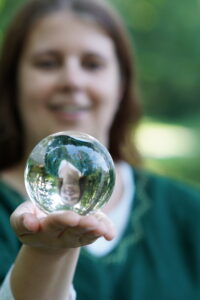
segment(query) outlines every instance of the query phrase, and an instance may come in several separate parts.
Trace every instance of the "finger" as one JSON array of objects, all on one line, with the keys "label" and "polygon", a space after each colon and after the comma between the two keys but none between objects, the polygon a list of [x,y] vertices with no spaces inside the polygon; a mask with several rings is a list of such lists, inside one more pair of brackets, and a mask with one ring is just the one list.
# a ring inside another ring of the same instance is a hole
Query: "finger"
[{"label": "finger", "polygon": [[106,240],[112,240],[116,235],[116,231],[115,227],[113,223],[103,212],[99,211],[95,213],[94,216],[100,223],[101,225],[101,229],[103,230],[102,234]]},{"label": "finger", "polygon": [[17,235],[19,236],[30,233],[34,233],[38,231],[40,226],[39,221],[33,214],[29,213],[24,213],[20,215],[19,216],[14,214],[12,215],[10,220],[11,222],[11,224]]},{"label": "finger", "polygon": [[50,214],[45,218],[41,220],[41,224],[42,230],[49,232],[54,231],[61,231],[67,228],[68,227],[75,227],[79,224],[80,218],[80,217],[77,213],[70,211],[66,211],[64,212],[54,213]]},{"label": "finger", "polygon": [[86,229],[84,230],[89,231],[96,230],[99,225],[99,223],[97,219],[92,215],[88,215],[90,216],[82,216],[80,220],[79,225],[80,227]]},{"label": "finger", "polygon": [[96,240],[100,237],[93,234],[87,234],[80,236],[79,241],[79,242],[81,246],[85,246],[90,244],[96,241]]},{"label": "finger", "polygon": [[27,214],[29,213],[25,214],[24,213],[24,217],[23,222],[24,226],[28,231],[29,232],[35,233],[39,231],[40,229],[40,224],[39,220],[35,215],[31,214]]},{"label": "finger", "polygon": [[104,238],[109,241],[110,241],[116,237],[116,230],[113,224],[111,223],[110,222],[107,226],[107,229],[104,234]]},{"label": "finger", "polygon": [[97,213],[92,215],[82,217],[80,221],[80,226],[83,228],[85,228],[85,231],[92,236],[96,238],[96,237],[103,236],[108,240],[109,240],[113,239],[114,235],[114,227],[111,221],[107,218],[105,214],[101,213]]}]

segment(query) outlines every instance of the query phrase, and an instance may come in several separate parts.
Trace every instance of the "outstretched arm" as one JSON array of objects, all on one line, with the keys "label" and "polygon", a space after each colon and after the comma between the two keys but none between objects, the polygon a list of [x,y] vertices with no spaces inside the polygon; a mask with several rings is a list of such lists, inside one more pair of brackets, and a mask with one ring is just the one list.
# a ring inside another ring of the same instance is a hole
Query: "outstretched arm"
[{"label": "outstretched arm", "polygon": [[98,213],[88,216],[82,216],[70,211],[56,213],[46,216],[33,206],[32,202],[28,201],[18,207],[11,217],[11,223],[16,233],[23,244],[15,263],[11,276],[11,286],[13,294],[16,300],[35,299],[47,300],[51,299],[64,300],[69,299],[69,292],[75,270],[80,248],[81,246],[89,244],[94,241],[100,236],[104,236],[107,240],[111,240],[115,235],[113,226],[107,217],[103,213]]}]

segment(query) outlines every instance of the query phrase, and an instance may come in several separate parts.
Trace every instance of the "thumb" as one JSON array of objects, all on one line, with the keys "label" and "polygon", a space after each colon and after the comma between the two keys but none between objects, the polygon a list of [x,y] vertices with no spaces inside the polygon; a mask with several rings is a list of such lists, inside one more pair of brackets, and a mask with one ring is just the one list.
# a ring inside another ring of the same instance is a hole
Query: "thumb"
[{"label": "thumb", "polygon": [[39,220],[36,216],[34,210],[34,205],[30,202],[32,201],[26,201],[16,208],[16,209],[12,214],[10,218],[10,221],[11,225],[18,236],[28,233],[33,232],[33,233],[38,231],[40,226],[39,224]]}]

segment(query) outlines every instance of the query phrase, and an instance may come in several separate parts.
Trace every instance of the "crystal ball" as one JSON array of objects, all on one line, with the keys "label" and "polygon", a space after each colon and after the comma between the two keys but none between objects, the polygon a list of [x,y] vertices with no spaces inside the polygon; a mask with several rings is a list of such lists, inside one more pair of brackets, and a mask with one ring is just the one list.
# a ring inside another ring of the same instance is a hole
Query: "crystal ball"
[{"label": "crystal ball", "polygon": [[48,136],[39,142],[32,151],[27,161],[25,169],[25,184],[27,192],[31,200],[45,213],[51,213],[62,210],[71,210],[81,215],[89,214],[101,208],[109,199],[113,190],[115,182],[115,170],[113,161],[107,149],[96,139],[88,134],[67,131],[53,134]]}]

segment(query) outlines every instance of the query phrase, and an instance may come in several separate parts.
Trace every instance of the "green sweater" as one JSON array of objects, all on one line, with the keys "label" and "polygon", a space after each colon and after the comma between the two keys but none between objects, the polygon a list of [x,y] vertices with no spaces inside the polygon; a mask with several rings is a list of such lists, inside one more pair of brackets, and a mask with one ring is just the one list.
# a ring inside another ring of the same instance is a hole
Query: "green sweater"
[{"label": "green sweater", "polygon": [[[121,240],[109,254],[99,258],[82,249],[75,276],[74,284],[77,295],[77,300],[177,300],[200,300],[200,191],[171,180],[144,172],[134,171],[136,187],[135,197],[127,226]],[[17,193],[4,184],[0,182],[0,218],[1,222],[0,243],[0,277],[2,281],[10,265],[14,261],[20,246],[18,241],[9,224],[9,215],[23,199]]]}]

